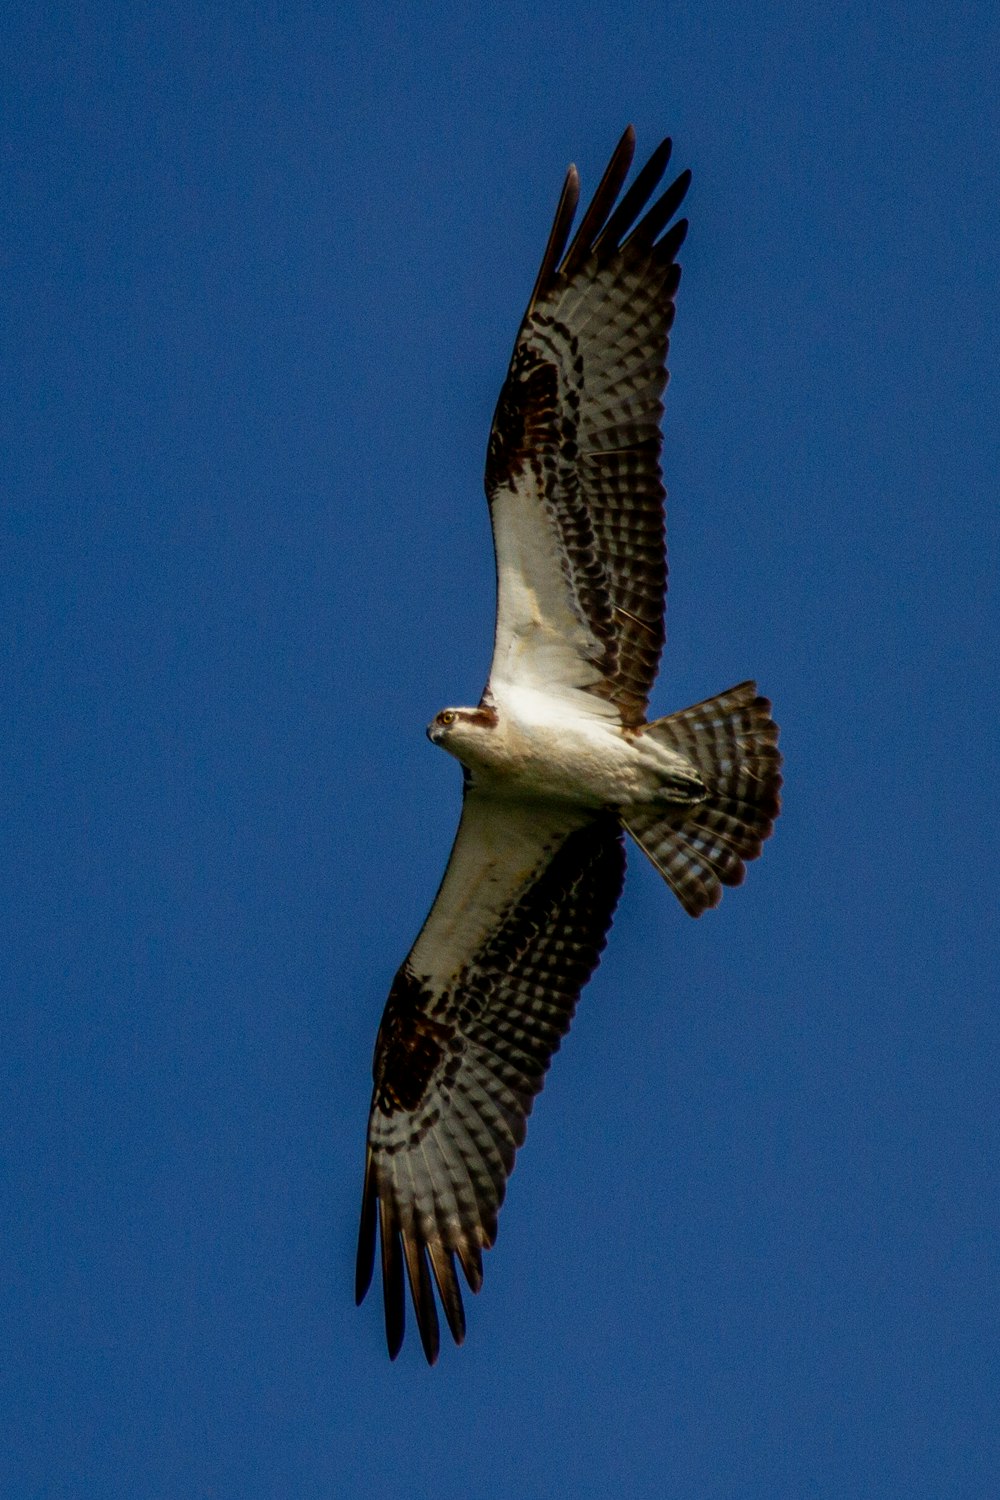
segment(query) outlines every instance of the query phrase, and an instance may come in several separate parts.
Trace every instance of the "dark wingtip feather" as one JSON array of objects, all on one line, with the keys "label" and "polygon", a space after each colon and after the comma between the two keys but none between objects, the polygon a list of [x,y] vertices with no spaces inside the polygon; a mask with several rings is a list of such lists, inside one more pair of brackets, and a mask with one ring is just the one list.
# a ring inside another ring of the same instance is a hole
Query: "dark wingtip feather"
[{"label": "dark wingtip feather", "polygon": [[609,219],[595,242],[594,249],[601,259],[606,259],[616,252],[623,237],[634,223],[661,179],[669,161],[672,149],[672,140],[668,137],[662,141],[636,176],[634,181]]},{"label": "dark wingtip feather", "polygon": [[475,1294],[480,1291],[483,1281],[482,1256],[480,1247],[463,1238],[458,1244],[457,1251],[464,1274],[471,1291]]},{"label": "dark wingtip feather", "polygon": [[449,1329],[456,1344],[461,1345],[465,1339],[466,1328],[463,1304],[454,1265],[453,1255],[436,1239],[428,1246],[432,1268]]},{"label": "dark wingtip feather", "polygon": [[612,209],[627,176],[634,156],[636,140],[634,128],[629,124],[619,141],[582,220],[560,270],[561,275],[570,276],[583,265],[591,254],[597,236]]},{"label": "dark wingtip feather", "polygon": [[357,1306],[363,1301],[370,1287],[374,1271],[376,1230],[376,1198],[374,1188],[372,1155],[369,1147],[367,1151],[356,1263],[355,1297]]},{"label": "dark wingtip feather", "polygon": [[637,226],[630,239],[650,246],[656,241],[657,237],[673,217],[686,195],[691,181],[691,169],[685,169],[656,201]]},{"label": "dark wingtip feather", "polygon": [[405,1328],[405,1300],[403,1267],[398,1228],[391,1222],[389,1211],[384,1201],[379,1200],[385,1327],[389,1358],[395,1360],[402,1345]]},{"label": "dark wingtip feather", "polygon": [[437,1359],[440,1345],[439,1326],[432,1286],[423,1245],[417,1241],[411,1232],[403,1235],[403,1247],[408,1278],[421,1342],[428,1364],[433,1365]]},{"label": "dark wingtip feather", "polygon": [[[528,305],[528,313],[551,288],[556,276],[573,276],[593,254],[602,264],[628,245],[649,250],[682,201],[692,180],[690,170],[683,171],[640,221],[640,216],[664,174],[673,147],[669,136],[658,145],[616,207],[615,202],[623,186],[633,160],[636,142],[634,127],[628,126],[620,139],[568,250],[563,256],[579,199],[579,176],[572,165],[568,171],[542,263]],[[655,247],[659,260],[670,262],[683,240],[687,222],[677,236],[677,227]]]},{"label": "dark wingtip feather", "polygon": [[571,164],[567,171],[548,242],[528,305],[529,311],[548,288],[563,253],[577,208],[580,191],[579,175],[575,166]]},{"label": "dark wingtip feather", "polygon": [[[690,222],[685,218],[678,221],[654,245],[653,240],[663,227],[663,223],[655,224],[655,234],[647,235],[645,229],[649,217],[655,213],[661,199],[641,222],[625,242],[623,250],[633,246],[641,249],[654,250],[657,260],[662,264],[669,264],[674,261],[686,237]],[[669,197],[670,190],[663,197]],[[677,206],[673,204],[671,211]]]}]

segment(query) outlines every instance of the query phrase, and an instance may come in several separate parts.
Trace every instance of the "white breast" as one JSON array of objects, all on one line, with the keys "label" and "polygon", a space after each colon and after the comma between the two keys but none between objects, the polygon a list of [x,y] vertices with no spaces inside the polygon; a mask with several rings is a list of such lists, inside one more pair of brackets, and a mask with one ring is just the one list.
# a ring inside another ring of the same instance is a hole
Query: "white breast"
[{"label": "white breast", "polygon": [[509,784],[528,795],[545,796],[593,806],[621,805],[649,793],[649,771],[632,738],[625,738],[618,721],[604,716],[605,705],[596,698],[591,712],[589,695],[577,694],[572,700],[558,699],[529,687],[505,685],[495,699],[499,722],[494,730],[497,769]]}]

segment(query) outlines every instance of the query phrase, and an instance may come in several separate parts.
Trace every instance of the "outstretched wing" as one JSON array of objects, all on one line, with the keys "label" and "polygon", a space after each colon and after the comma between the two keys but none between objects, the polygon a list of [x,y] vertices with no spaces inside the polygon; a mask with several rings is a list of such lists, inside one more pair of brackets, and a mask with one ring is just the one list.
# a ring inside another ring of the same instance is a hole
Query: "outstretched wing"
[{"label": "outstretched wing", "polygon": [[624,845],[616,816],[545,804],[499,801],[469,787],[449,866],[424,928],[393,982],[377,1039],[357,1268],[357,1301],[365,1296],[373,1274],[378,1224],[389,1353],[395,1358],[404,1334],[404,1266],[425,1354],[433,1364],[440,1344],[432,1275],[455,1342],[464,1338],[465,1322],[455,1264],[456,1256],[473,1292],[482,1285],[482,1250],[493,1245],[506,1181],[526,1132],[526,1120],[553,1054],[568,1029],[581,989],[597,965],[624,877]]},{"label": "outstretched wing", "polygon": [[665,171],[672,143],[664,140],[615,207],[632,161],[636,137],[629,126],[567,251],[579,190],[577,171],[570,167],[547,247],[494,416],[485,476],[497,562],[497,614],[493,661],[485,697],[499,700],[512,688],[536,688],[551,697],[588,693],[590,711],[619,716],[627,726],[642,723],[664,640],[663,612],[666,576],[660,424],[668,345],[680,270],[675,258],[687,231],[684,219],[662,234],[685,195],[691,175],[685,171],[642,215]]}]

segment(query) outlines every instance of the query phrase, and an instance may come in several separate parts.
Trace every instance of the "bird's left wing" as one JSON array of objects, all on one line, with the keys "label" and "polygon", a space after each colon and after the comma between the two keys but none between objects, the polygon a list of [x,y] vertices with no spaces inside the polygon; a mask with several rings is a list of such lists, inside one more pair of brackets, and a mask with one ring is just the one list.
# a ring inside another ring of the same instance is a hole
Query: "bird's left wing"
[{"label": "bird's left wing", "polygon": [[494,415],[485,474],[497,562],[497,618],[487,696],[499,701],[509,690],[535,689],[548,699],[571,698],[576,713],[610,716],[630,726],[641,725],[662,649],[666,558],[660,457],[662,394],[667,381],[666,360],[680,270],[675,258],[688,228],[684,219],[667,229],[687,190],[691,174],[685,171],[650,205],[671,153],[669,139],[660,145],[618,201],[635,151],[631,126],[624,134],[567,250],[579,189],[576,171],[570,168],[541,266]]},{"label": "bird's left wing", "polygon": [[379,1230],[387,1342],[394,1358],[404,1334],[404,1268],[409,1283],[425,1355],[433,1363],[439,1348],[438,1320],[431,1276],[456,1343],[464,1338],[464,1315],[455,1266],[456,1257],[473,1292],[482,1284],[482,1251],[494,1243],[498,1212],[531,1106],[573,1014],[580,990],[596,967],[624,878],[624,847],[617,817],[563,806],[500,800],[468,787],[450,863],[425,926],[393,982],[376,1044],[357,1270],[357,1300],[364,1298],[372,1278]]}]

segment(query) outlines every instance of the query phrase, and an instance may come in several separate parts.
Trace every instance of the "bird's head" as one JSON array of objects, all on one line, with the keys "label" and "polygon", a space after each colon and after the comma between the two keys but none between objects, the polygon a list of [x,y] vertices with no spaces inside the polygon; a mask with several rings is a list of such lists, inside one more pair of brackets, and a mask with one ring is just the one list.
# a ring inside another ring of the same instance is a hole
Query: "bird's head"
[{"label": "bird's head", "polygon": [[451,750],[462,734],[463,721],[470,714],[470,710],[458,708],[446,708],[437,713],[427,728],[427,735],[431,742]]},{"label": "bird's head", "polygon": [[466,752],[481,744],[484,732],[496,726],[496,716],[495,711],[482,707],[476,708],[446,708],[439,712],[427,727],[427,734],[432,743],[439,745],[460,759],[466,760]]}]

